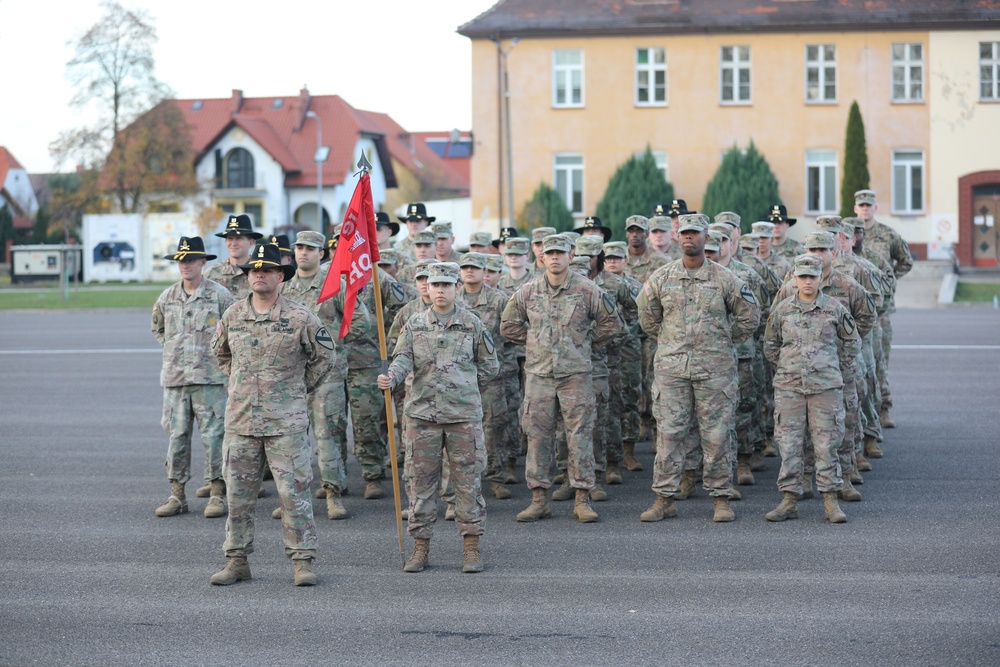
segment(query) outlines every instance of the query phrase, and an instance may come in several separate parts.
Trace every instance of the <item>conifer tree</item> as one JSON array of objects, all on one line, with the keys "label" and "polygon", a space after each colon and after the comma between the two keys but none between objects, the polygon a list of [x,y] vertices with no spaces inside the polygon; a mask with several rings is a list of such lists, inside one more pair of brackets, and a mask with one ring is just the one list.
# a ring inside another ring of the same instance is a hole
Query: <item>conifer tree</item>
[{"label": "conifer tree", "polygon": [[604,225],[611,228],[615,239],[624,240],[625,218],[636,214],[649,216],[657,203],[667,203],[674,198],[674,188],[664,177],[658,167],[649,146],[641,156],[632,156],[617,168],[610,180],[603,196],[597,206],[595,213],[601,220]]},{"label": "conifer tree", "polygon": [[870,182],[864,125],[858,104],[854,101],[850,109],[846,129],[843,176],[841,186],[841,216],[846,217],[854,215],[854,193],[859,190],[870,188]]}]

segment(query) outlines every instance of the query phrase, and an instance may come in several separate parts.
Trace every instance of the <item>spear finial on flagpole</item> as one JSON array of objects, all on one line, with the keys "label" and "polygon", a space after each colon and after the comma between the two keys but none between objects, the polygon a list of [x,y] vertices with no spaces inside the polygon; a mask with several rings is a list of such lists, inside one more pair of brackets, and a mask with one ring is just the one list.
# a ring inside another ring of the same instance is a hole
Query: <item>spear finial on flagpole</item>
[{"label": "spear finial on flagpole", "polygon": [[362,172],[368,172],[372,170],[372,164],[368,160],[363,151],[360,158],[356,166]]}]

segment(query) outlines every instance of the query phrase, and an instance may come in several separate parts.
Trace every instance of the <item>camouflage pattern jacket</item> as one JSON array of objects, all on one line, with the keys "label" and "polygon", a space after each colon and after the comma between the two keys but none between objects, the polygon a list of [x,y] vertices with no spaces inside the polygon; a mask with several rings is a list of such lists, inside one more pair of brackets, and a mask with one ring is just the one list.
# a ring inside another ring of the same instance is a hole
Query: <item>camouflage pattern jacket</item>
[{"label": "camouflage pattern jacket", "polygon": [[852,254],[842,253],[834,257],[831,265],[833,269],[839,270],[855,279],[874,299],[877,314],[882,314],[886,310],[888,303],[885,299],[886,288],[880,272],[876,267],[866,260]]},{"label": "camouflage pattern jacket", "polygon": [[760,323],[756,331],[755,336],[751,336],[736,346],[737,359],[754,359],[757,343],[757,338],[763,338],[765,328],[771,305],[771,296],[759,274],[747,265],[734,259],[730,258],[728,265],[725,267],[733,273],[749,287],[757,299],[760,309]]},{"label": "camouflage pattern jacket", "polygon": [[[510,350],[505,350],[506,341],[500,334],[500,319],[508,300],[503,291],[488,286],[484,283],[481,290],[474,294],[467,293],[462,286],[458,286],[456,302],[472,312],[481,320],[498,348],[497,354],[502,366],[510,354]],[[504,373],[497,376],[499,381]]]},{"label": "camouflage pattern jacket", "polygon": [[814,302],[802,302],[797,295],[783,301],[774,308],[768,322],[765,335],[764,355],[776,367],[773,383],[773,387],[807,394],[812,394],[843,387],[843,378],[853,373],[854,360],[860,351],[861,344],[856,324],[848,311],[839,301],[821,292]]},{"label": "camouflage pattern jacket", "polygon": [[306,394],[325,382],[334,364],[336,353],[331,335],[316,316],[307,308],[280,295],[268,313],[257,314],[251,304],[252,296],[248,296],[228,309],[219,324],[212,346],[220,366],[230,379],[225,422],[225,431],[242,435],[261,437],[303,432],[309,427]]},{"label": "camouflage pattern jacket", "polygon": [[513,343],[525,345],[525,372],[545,377],[564,378],[575,374],[592,372],[591,354],[593,345],[603,345],[623,333],[623,325],[614,300],[588,279],[569,270],[564,284],[554,287],[550,285],[545,272],[523,286],[513,294],[502,315],[501,334]]},{"label": "camouflage pattern jacket", "polygon": [[780,255],[791,262],[796,257],[805,253],[805,249],[802,243],[787,237],[782,244],[772,243],[772,253]]},{"label": "camouflage pattern jacket", "polygon": [[203,277],[200,285],[191,296],[186,294],[180,281],[163,291],[153,306],[152,317],[152,333],[163,348],[163,361],[160,378],[161,387],[176,387],[194,385],[226,384],[227,380],[211,350],[211,342],[218,323],[227,309],[234,303],[234,298],[226,288],[214,281]]},{"label": "camouflage pattern jacket", "polygon": [[[902,238],[900,234],[887,225],[873,220],[870,227],[865,225],[865,232],[864,247],[878,253],[884,257],[892,268],[894,286],[900,277],[904,276],[912,269],[913,261],[908,245]],[[895,312],[894,296],[890,301],[886,309],[888,313]]]},{"label": "camouflage pattern jacket", "polygon": [[671,261],[667,256],[656,250],[652,246],[648,246],[642,255],[633,255],[629,246],[625,269],[625,273],[636,280],[641,283],[645,283],[654,272]]},{"label": "camouflage pattern jacket", "polygon": [[686,379],[699,380],[736,374],[735,346],[752,335],[759,325],[760,309],[758,301],[750,287],[729,270],[705,259],[704,264],[691,275],[680,260],[670,263],[653,274],[645,284],[638,300],[640,324],[648,336],[657,338],[657,348],[654,363],[655,372]]},{"label": "camouflage pattern jacket", "polygon": [[[856,324],[859,334],[862,338],[870,331],[875,324],[877,317],[875,300],[860,284],[847,274],[832,269],[826,277],[821,278],[819,288],[821,292],[835,298],[848,309]],[[797,294],[797,287],[794,280],[789,280],[780,290],[773,303],[778,303]]]},{"label": "camouflage pattern jacket", "polygon": [[[372,315],[369,325],[357,332],[357,337],[347,348],[348,369],[363,369],[380,367],[382,363],[378,334],[374,288],[374,280],[370,280],[358,294],[358,304],[363,303]],[[403,285],[379,268],[380,291],[382,300],[384,324],[388,329],[399,311],[409,301],[408,292]],[[391,355],[391,348],[387,347],[387,353]]]},{"label": "camouflage pattern jacket", "polygon": [[432,308],[413,314],[407,321],[396,345],[388,372],[394,387],[400,384],[410,373],[414,374],[403,413],[409,417],[441,424],[480,421],[483,416],[480,388],[496,376],[499,368],[494,341],[480,319],[457,303],[455,309],[448,317],[438,316]]},{"label": "camouflage pattern jacket", "polygon": [[238,266],[227,261],[222,261],[207,268],[204,273],[204,276],[218,283],[227,289],[237,301],[242,299],[250,293],[248,278]]}]

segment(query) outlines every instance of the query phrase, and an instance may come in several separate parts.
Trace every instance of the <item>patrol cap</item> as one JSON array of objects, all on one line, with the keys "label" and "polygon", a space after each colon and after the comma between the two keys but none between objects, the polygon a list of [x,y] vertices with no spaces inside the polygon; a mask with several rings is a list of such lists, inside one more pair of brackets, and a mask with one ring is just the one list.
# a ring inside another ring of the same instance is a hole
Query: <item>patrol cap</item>
[{"label": "patrol cap", "polygon": [[705,251],[718,252],[720,251],[720,244],[723,240],[728,238],[728,235],[718,231],[713,230],[709,230],[704,248]]},{"label": "patrol cap", "polygon": [[737,213],[726,211],[725,212],[721,212],[714,217],[714,222],[717,223],[729,225],[733,228],[740,228],[741,218]]},{"label": "patrol cap", "polygon": [[390,249],[380,249],[380,258],[378,262],[379,265],[397,265],[399,259],[397,251]]},{"label": "patrol cap", "polygon": [[821,276],[823,268],[822,259],[813,255],[804,254],[794,258],[793,275],[798,276],[804,275],[811,276]]},{"label": "patrol cap", "polygon": [[807,235],[803,244],[806,249],[812,249],[816,248],[823,249],[832,249],[834,246],[834,238],[832,233],[828,231],[820,231],[818,232],[814,232]]},{"label": "patrol cap", "polygon": [[503,254],[517,254],[524,255],[528,254],[530,242],[527,238],[519,237],[509,237],[504,242]]},{"label": "patrol cap", "polygon": [[555,251],[570,252],[572,247],[568,239],[564,236],[560,234],[552,234],[545,237],[542,242],[543,244],[543,252]]},{"label": "patrol cap", "polygon": [[774,224],[766,221],[759,221],[752,224],[752,230],[758,237],[769,238],[773,238]]},{"label": "patrol cap", "polygon": [[459,260],[458,265],[460,268],[471,267],[485,269],[486,265],[486,257],[483,253],[475,252],[469,252],[462,255]]},{"label": "patrol cap", "polygon": [[637,227],[645,232],[649,232],[649,220],[647,217],[640,215],[631,215],[625,219],[625,226],[626,230],[632,227]]},{"label": "patrol cap", "polygon": [[415,245],[433,245],[436,241],[436,237],[433,231],[425,229],[412,234],[412,240]]},{"label": "patrol cap", "polygon": [[533,230],[532,231],[531,243],[541,243],[546,236],[552,235],[557,233],[556,229],[552,227],[541,227]]},{"label": "patrol cap", "polygon": [[415,266],[416,270],[414,274],[414,279],[421,278],[427,278],[429,274],[429,267],[434,264],[438,263],[436,259],[425,259],[416,261]]},{"label": "patrol cap", "polygon": [[871,205],[875,205],[876,201],[876,193],[872,190],[867,189],[854,192],[855,204],[857,205],[866,204]]},{"label": "patrol cap", "polygon": [[576,255],[580,256],[591,257],[599,256],[603,250],[604,243],[601,237],[595,236],[581,236],[576,242],[575,251]]},{"label": "patrol cap", "polygon": [[431,283],[445,283],[456,284],[459,280],[459,273],[460,267],[455,262],[438,262],[428,266],[428,281]]},{"label": "patrol cap", "polygon": [[570,268],[583,274],[584,275],[588,275],[590,271],[590,258],[585,256],[574,257],[570,264]]},{"label": "patrol cap", "polygon": [[175,253],[164,256],[164,259],[181,262],[189,260],[203,259],[207,260],[216,259],[217,255],[206,254],[203,239],[200,237],[197,236],[193,237],[181,237],[178,244],[177,250]]},{"label": "patrol cap", "polygon": [[727,238],[731,238],[731,233],[733,228],[727,224],[721,223],[713,223],[708,226],[708,231],[717,231],[725,235]]},{"label": "patrol cap", "polygon": [[672,219],[668,216],[655,216],[650,218],[648,223],[650,232],[655,231],[670,231],[672,228]]},{"label": "patrol cap", "polygon": [[709,224],[709,219],[707,215],[698,213],[692,214],[683,214],[679,216],[679,221],[678,232],[691,231],[705,232]]},{"label": "patrol cap", "polygon": [[603,248],[606,258],[626,258],[627,254],[627,244],[624,242],[610,242],[604,244]]},{"label": "patrol cap", "polygon": [[853,217],[847,217],[842,219],[842,225],[846,227],[846,225],[852,225],[854,233],[858,233],[857,232],[859,228],[864,229],[864,223],[860,218],[851,216]]},{"label": "patrol cap", "polygon": [[855,231],[855,224],[848,221],[850,219],[842,219],[841,223],[842,233],[848,237],[853,238]]},{"label": "patrol cap", "polygon": [[739,242],[740,247],[747,250],[756,250],[758,246],[758,242],[759,236],[754,233],[741,235]]},{"label": "patrol cap", "polygon": [[492,240],[492,234],[487,231],[479,231],[470,235],[469,244],[471,246],[483,246],[483,247],[491,245]]},{"label": "patrol cap", "polygon": [[493,254],[485,255],[486,261],[486,271],[501,272],[503,269],[503,263],[500,255]]},{"label": "patrol cap", "polygon": [[322,249],[326,247],[326,240],[323,234],[315,231],[301,231],[297,233],[294,245],[300,245]]},{"label": "patrol cap", "polygon": [[816,225],[819,230],[824,231],[828,231],[835,234],[839,233],[843,233],[840,216],[827,215],[825,216],[820,216],[816,218]]},{"label": "patrol cap", "polygon": [[573,231],[566,231],[561,233],[562,237],[563,236],[574,246],[579,238],[581,237],[581,234]]},{"label": "patrol cap", "polygon": [[436,238],[449,238],[453,236],[452,222],[435,222],[430,226]]}]

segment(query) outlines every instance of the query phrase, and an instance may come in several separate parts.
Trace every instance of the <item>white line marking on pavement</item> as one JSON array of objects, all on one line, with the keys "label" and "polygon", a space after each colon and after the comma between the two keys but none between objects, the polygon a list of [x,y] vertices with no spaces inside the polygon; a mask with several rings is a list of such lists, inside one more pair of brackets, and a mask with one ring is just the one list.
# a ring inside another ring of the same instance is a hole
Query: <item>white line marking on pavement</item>
[{"label": "white line marking on pavement", "polygon": [[124,354],[147,353],[161,353],[163,350],[156,348],[139,348],[135,349],[122,348],[118,349],[39,349],[17,350],[0,350],[0,355],[41,355],[64,354]]},{"label": "white line marking on pavement", "polygon": [[907,345],[893,344],[892,349],[932,350],[1000,350],[1000,345],[939,345],[929,344],[921,345],[917,344],[911,345]]}]

